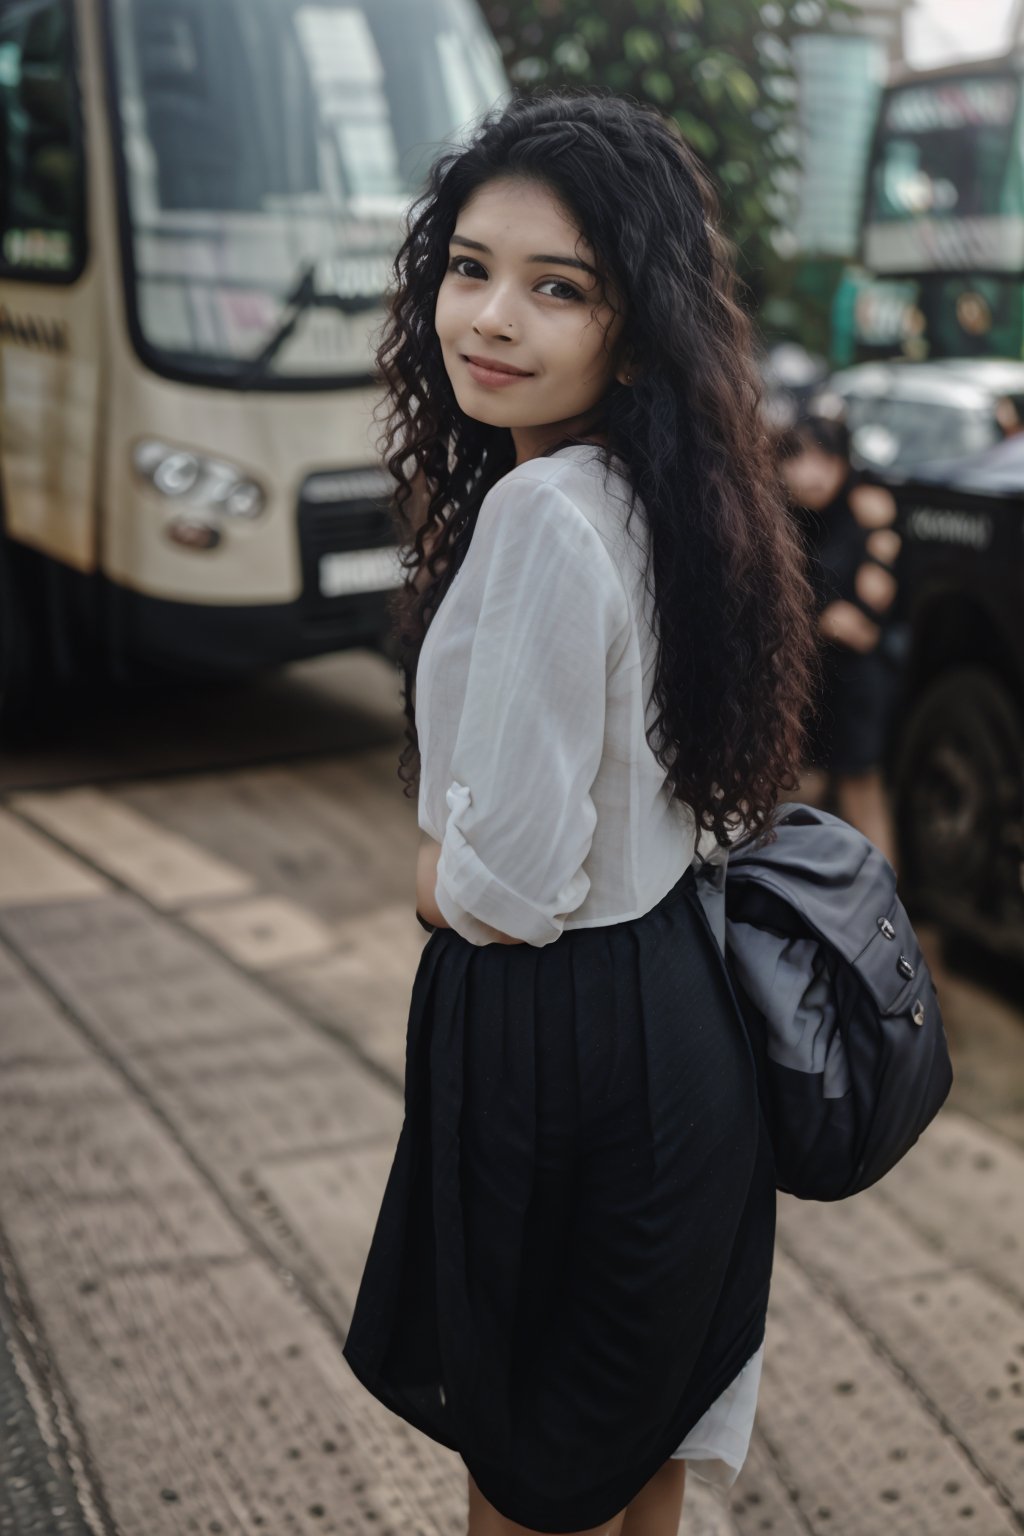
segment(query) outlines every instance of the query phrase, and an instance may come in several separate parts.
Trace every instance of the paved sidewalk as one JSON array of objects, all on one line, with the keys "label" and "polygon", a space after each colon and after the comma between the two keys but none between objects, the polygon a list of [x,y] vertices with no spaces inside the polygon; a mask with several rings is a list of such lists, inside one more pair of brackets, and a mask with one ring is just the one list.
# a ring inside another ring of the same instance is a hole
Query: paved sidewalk
[{"label": "paved sidewalk", "polygon": [[[464,1531],[464,1479],[459,1461],[378,1407],[353,1379],[339,1353],[400,1120],[403,1014],[423,935],[384,871],[332,911],[326,897],[305,907],[280,881],[293,878],[236,828],[219,843],[152,818],[153,796],[24,796],[0,816],[0,1404],[4,1468],[0,1536],[357,1533],[435,1536]],[[1024,1526],[1024,1153],[951,1110],[880,1188],[832,1209],[784,1201],[756,1445],[728,1510],[694,1480],[683,1532],[786,1536],[1008,1536]],[[275,793],[290,857],[309,860],[294,888],[316,889],[317,835],[345,838],[355,867],[388,836],[312,792],[281,811],[281,782],[254,775],[248,814],[263,816],[261,795]]]}]

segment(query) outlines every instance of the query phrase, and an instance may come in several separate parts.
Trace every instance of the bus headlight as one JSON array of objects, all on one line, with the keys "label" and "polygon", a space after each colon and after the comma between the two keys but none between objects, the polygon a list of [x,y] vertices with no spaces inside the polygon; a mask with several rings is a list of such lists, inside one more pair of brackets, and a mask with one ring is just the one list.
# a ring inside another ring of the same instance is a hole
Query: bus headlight
[{"label": "bus headlight", "polygon": [[266,497],[260,485],[229,464],[168,445],[158,440],[144,439],[135,444],[132,455],[134,469],[158,494],[170,500],[233,520],[246,521],[259,517],[265,509]]}]

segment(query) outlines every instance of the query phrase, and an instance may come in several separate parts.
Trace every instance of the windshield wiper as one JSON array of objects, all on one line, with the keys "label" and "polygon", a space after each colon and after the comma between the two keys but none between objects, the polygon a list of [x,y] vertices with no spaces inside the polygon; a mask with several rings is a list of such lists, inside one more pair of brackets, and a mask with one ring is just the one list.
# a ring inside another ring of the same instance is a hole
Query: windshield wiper
[{"label": "windshield wiper", "polygon": [[343,296],[334,292],[320,292],[316,280],[321,258],[314,258],[302,265],[294,283],[284,302],[282,318],[258,354],[244,364],[237,381],[239,389],[249,388],[265,376],[273,360],[294,332],[303,315],[313,308],[333,309],[347,316],[368,312],[380,306],[381,296],[374,295]]}]

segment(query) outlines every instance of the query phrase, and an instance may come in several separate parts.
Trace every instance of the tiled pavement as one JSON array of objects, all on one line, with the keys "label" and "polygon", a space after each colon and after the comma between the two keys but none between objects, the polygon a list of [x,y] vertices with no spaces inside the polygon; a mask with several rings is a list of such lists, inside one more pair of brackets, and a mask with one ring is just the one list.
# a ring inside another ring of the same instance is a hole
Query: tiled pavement
[{"label": "tiled pavement", "polygon": [[[356,1384],[339,1352],[399,1123],[405,1006],[423,937],[408,904],[417,832],[411,807],[391,785],[391,752],[306,765],[14,798],[0,814],[0,1406],[3,1454],[1,1536],[196,1533],[457,1533],[464,1528],[464,1485],[458,1461],[381,1409]],[[833,1209],[784,1202],[756,1445],[728,1510],[694,1481],[682,1531],[799,1536],[1001,1536],[1024,1528],[1024,1152],[951,1108],[880,1188]]]}]

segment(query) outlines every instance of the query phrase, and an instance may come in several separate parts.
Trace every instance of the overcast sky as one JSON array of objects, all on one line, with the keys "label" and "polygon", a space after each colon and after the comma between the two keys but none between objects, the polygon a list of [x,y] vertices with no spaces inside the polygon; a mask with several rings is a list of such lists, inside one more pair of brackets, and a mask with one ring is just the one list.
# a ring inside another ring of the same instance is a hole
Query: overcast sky
[{"label": "overcast sky", "polygon": [[1007,44],[1007,31],[1014,0],[918,0],[905,19],[908,60],[914,68],[955,62],[959,59],[989,55],[1001,51]]}]

